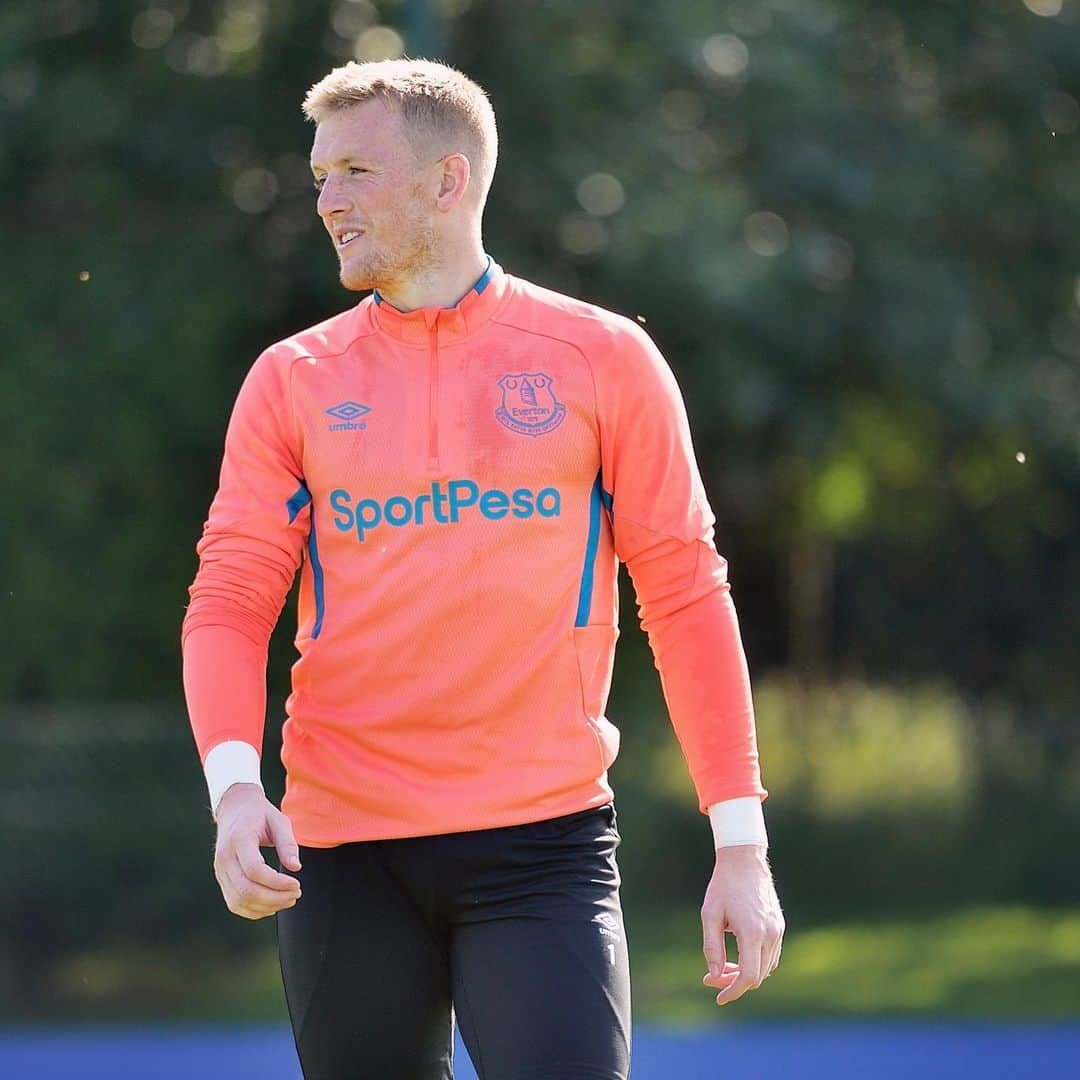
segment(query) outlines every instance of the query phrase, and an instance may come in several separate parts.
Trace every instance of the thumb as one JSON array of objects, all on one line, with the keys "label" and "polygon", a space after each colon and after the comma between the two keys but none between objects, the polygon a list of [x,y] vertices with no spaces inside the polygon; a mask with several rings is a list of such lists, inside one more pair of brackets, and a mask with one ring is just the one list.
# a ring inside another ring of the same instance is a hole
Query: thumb
[{"label": "thumb", "polygon": [[291,822],[286,815],[278,811],[271,815],[270,826],[272,841],[282,865],[291,870],[297,871],[301,869],[298,846],[293,833]]}]

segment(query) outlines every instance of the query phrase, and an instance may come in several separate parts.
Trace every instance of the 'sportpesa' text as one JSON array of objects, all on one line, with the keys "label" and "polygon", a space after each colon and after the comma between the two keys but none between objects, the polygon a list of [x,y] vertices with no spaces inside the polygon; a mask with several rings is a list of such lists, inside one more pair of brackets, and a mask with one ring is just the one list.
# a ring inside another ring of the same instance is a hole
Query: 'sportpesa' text
[{"label": "'sportpesa' text", "polygon": [[412,497],[394,496],[382,502],[368,498],[355,500],[348,490],[340,488],[331,491],[330,502],[335,527],[342,532],[355,530],[358,541],[363,542],[368,532],[383,523],[396,527],[431,524],[455,524],[459,522],[461,513],[472,508],[486,519],[499,520],[510,516],[523,519],[537,515],[548,518],[559,516],[561,503],[559,489],[549,487],[536,492],[524,487],[510,491],[494,488],[481,492],[478,484],[471,480],[448,480],[445,491],[439,481],[432,482],[430,491]]}]

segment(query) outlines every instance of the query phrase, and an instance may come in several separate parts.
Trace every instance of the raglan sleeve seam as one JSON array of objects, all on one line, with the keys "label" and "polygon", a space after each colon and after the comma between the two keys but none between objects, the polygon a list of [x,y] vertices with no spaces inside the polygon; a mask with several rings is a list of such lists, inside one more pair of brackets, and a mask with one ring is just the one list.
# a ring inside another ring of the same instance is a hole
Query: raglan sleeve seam
[{"label": "raglan sleeve seam", "polygon": [[287,404],[292,425],[293,453],[301,482],[305,481],[303,465],[303,439],[302,430],[295,406],[295,391],[294,384],[296,367],[301,358],[291,358],[289,366],[287,392]]},{"label": "raglan sleeve seam", "polygon": [[665,530],[657,529],[647,523],[619,514],[613,508],[613,517],[617,517],[620,523],[624,523],[634,525],[658,538],[667,539],[687,545],[703,540],[702,536],[696,535],[688,538]]},{"label": "raglan sleeve seam", "polygon": [[577,346],[578,350],[582,356],[589,374],[593,392],[593,413],[596,429],[601,463],[603,460],[603,425],[601,415],[601,397],[594,364],[588,353],[588,350]]}]

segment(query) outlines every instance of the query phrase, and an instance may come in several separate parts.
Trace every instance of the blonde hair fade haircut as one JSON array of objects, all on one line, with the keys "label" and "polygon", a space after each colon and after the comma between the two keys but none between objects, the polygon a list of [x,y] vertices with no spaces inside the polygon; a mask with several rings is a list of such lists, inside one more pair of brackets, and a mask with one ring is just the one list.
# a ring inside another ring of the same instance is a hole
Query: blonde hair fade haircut
[{"label": "blonde hair fade haircut", "polygon": [[430,140],[446,153],[463,152],[470,162],[472,183],[476,184],[480,206],[484,205],[493,177],[497,158],[498,140],[494,111],[485,90],[459,70],[440,62],[405,58],[362,63],[351,61],[334,69],[309,89],[302,104],[304,116],[317,124],[329,114],[374,99],[379,99],[398,112],[406,135],[416,148],[420,140]]}]

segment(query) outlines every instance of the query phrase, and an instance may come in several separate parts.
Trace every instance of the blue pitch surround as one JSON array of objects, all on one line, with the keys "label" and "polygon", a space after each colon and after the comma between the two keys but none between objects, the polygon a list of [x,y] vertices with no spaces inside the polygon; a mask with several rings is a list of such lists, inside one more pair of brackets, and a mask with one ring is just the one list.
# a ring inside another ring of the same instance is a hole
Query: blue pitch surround
[{"label": "blue pitch surround", "polygon": [[[715,1080],[720,1076],[753,1076],[755,1080],[901,1080],[1014,1080],[1029,1077],[1073,1077],[1080,1061],[1080,1025],[1010,1025],[878,1023],[849,1024],[799,1023],[718,1026],[702,1031],[680,1033],[641,1027],[634,1031],[632,1080]],[[74,1076],[91,1080],[191,1080],[230,1080],[250,1076],[265,1080],[300,1080],[290,1031],[281,1028],[191,1029],[146,1028],[0,1032],[0,1077],[66,1080]],[[459,1037],[455,1053],[456,1080],[477,1080]]]}]

